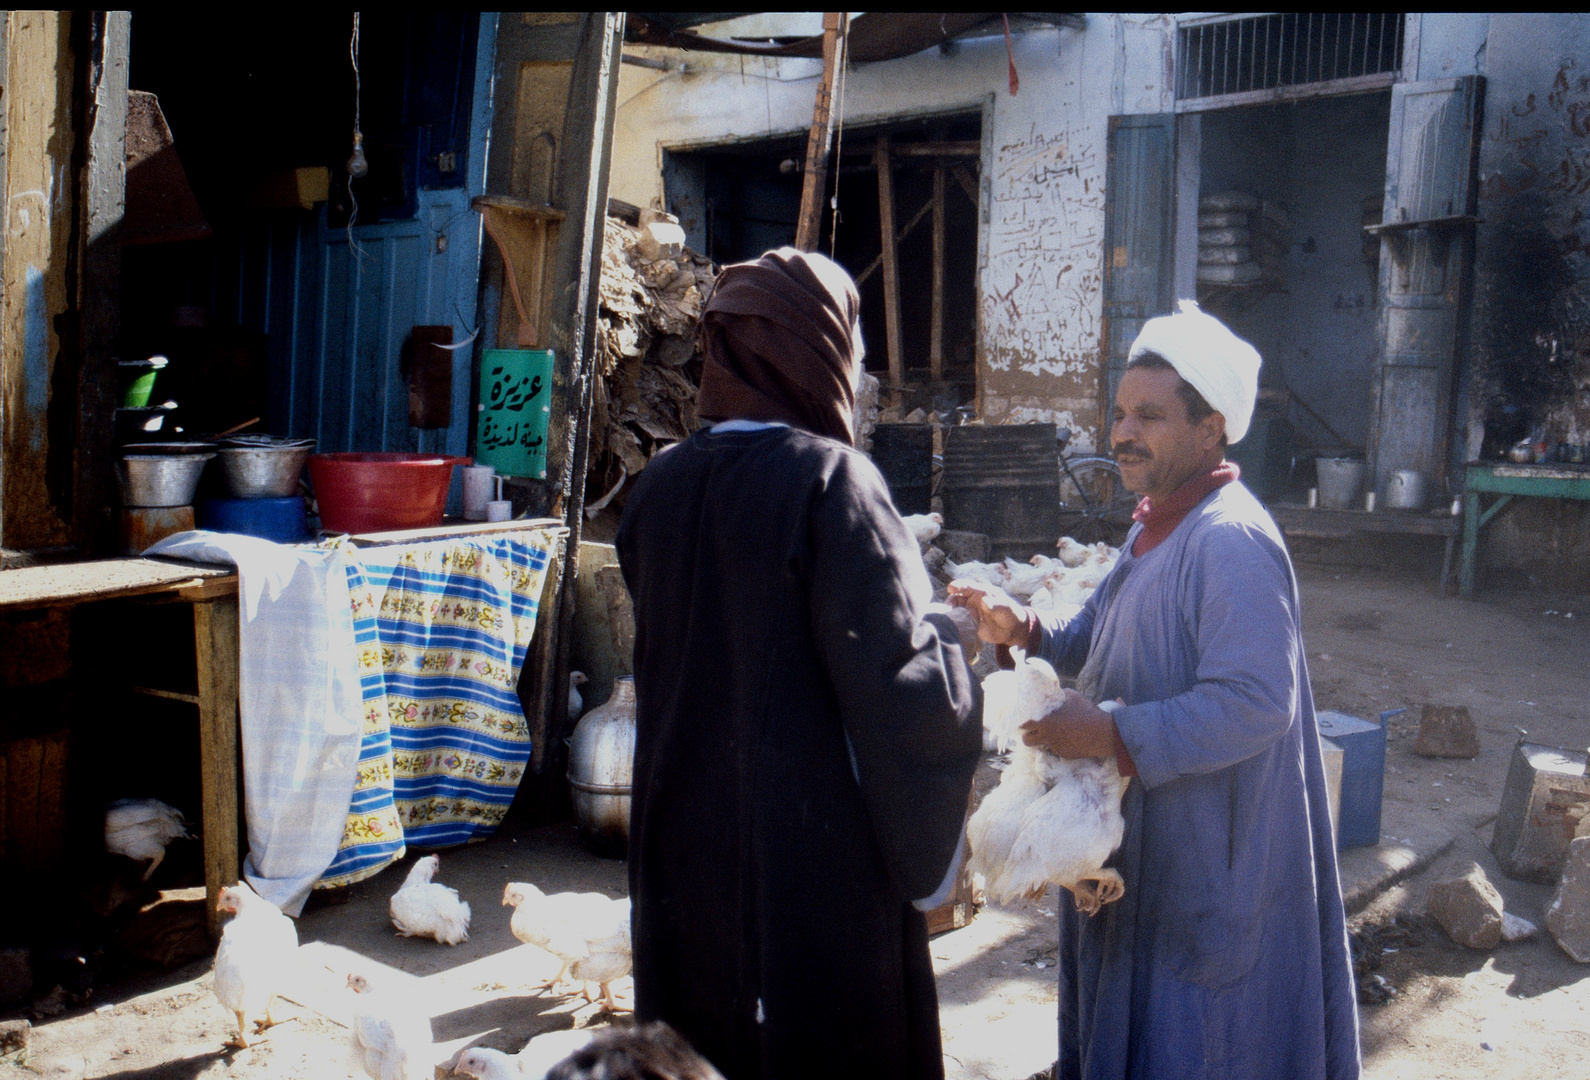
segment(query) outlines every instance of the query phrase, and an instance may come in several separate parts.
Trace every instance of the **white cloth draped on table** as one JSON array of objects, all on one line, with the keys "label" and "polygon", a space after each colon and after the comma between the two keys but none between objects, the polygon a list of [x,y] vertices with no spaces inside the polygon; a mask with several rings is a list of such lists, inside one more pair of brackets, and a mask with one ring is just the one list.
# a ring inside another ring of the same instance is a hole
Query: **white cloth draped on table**
[{"label": "white cloth draped on table", "polygon": [[254,890],[290,915],[298,915],[316,881],[338,852],[357,775],[363,708],[348,585],[348,556],[343,546],[287,546],[248,536],[194,531],[174,535],[149,548],[144,554],[237,566],[240,580],[240,674],[239,697],[248,850],[242,874]]}]

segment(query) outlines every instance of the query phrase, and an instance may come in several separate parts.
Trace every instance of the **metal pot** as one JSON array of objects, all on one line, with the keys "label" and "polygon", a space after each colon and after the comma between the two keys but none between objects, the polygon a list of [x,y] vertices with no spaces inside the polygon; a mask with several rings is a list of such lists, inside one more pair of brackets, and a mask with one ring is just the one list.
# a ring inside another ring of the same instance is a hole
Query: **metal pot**
[{"label": "metal pot", "polygon": [[229,493],[234,497],[243,499],[284,498],[297,493],[299,480],[314,444],[306,443],[297,445],[226,446],[218,450]]},{"label": "metal pot", "polygon": [[628,846],[636,723],[636,700],[633,676],[615,678],[610,699],[581,718],[570,740],[568,777],[580,840],[591,852],[608,857],[624,857]]},{"label": "metal pot", "polygon": [[1422,510],[1426,500],[1426,481],[1422,474],[1413,470],[1398,470],[1391,473],[1387,481],[1387,491],[1386,504],[1389,509],[1406,510]]},{"label": "metal pot", "polygon": [[117,469],[124,505],[130,507],[169,507],[191,505],[205,464],[216,455],[212,453],[171,455],[131,455],[117,459]]}]

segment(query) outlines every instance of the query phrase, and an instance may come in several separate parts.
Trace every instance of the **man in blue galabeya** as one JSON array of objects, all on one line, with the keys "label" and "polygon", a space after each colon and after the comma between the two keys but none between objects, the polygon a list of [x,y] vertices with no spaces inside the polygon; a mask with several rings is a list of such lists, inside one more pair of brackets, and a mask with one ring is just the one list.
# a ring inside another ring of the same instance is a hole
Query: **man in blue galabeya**
[{"label": "man in blue galabeya", "polygon": [[[1111,444],[1127,488],[1143,497],[1118,564],[1078,614],[1066,621],[1018,605],[997,589],[968,583],[951,585],[952,601],[975,612],[983,639],[1048,661],[1078,682],[1059,710],[1024,726],[1024,741],[1066,758],[1114,757],[1130,782],[1123,800],[1124,840],[1110,862],[1125,881],[1125,896],[1090,916],[1061,905],[1058,1080],[1195,1077],[1349,1080],[1360,1072],[1356,1001],[1315,714],[1301,637],[1298,588],[1282,536],[1224,452],[1246,434],[1257,394],[1260,355],[1218,321],[1184,300],[1178,313],[1148,321],[1133,347],[1114,402]],[[1125,703],[1111,714],[1097,708],[1101,700]]]}]

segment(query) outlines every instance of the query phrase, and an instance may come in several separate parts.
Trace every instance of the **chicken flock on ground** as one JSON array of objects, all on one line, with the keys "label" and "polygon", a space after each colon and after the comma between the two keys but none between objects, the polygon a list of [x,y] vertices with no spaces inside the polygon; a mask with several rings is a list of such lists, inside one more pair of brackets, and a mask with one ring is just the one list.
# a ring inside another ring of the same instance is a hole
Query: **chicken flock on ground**
[{"label": "chicken flock on ground", "polygon": [[430,937],[443,944],[454,945],[467,940],[471,913],[469,904],[461,900],[457,890],[432,880],[439,867],[439,856],[432,854],[416,861],[403,886],[390,898],[389,911],[393,923],[400,935]]},{"label": "chicken flock on ground", "polygon": [[631,973],[632,953],[629,898],[615,900],[598,893],[563,893],[547,895],[531,883],[511,883],[506,886],[502,903],[515,908],[510,924],[513,934],[521,941],[546,950],[562,960],[562,967],[548,985],[556,987],[566,976],[582,983],[585,999],[595,1001],[588,984],[598,983],[604,1003],[611,1009],[618,1008],[611,989],[611,982]]}]

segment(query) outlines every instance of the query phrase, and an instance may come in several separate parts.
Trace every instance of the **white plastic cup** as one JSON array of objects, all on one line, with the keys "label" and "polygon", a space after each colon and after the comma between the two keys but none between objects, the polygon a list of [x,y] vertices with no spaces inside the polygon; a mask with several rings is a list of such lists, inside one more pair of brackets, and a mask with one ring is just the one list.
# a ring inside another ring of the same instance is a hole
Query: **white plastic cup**
[{"label": "white plastic cup", "polygon": [[1364,497],[1364,509],[1368,512],[1374,512],[1376,503],[1376,493],[1373,491],[1367,491]]},{"label": "white plastic cup", "polygon": [[510,500],[490,500],[485,505],[485,520],[489,522],[504,522],[512,519],[512,504]]},{"label": "white plastic cup", "polygon": [[463,516],[465,520],[474,521],[487,520],[487,506],[494,498],[496,475],[492,465],[470,465],[463,468]]},{"label": "white plastic cup", "polygon": [[1307,492],[1307,508],[1318,508],[1318,501],[1319,493],[1317,487],[1310,487]]}]

